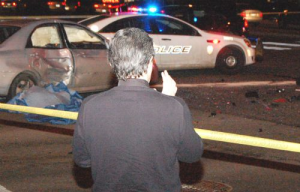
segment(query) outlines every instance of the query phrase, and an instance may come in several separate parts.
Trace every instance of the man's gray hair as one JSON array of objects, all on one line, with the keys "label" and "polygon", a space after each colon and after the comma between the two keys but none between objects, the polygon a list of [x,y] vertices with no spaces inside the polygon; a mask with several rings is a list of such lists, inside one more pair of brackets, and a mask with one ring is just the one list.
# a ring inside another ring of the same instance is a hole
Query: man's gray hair
[{"label": "man's gray hair", "polygon": [[151,57],[155,55],[152,38],[147,34],[144,30],[136,28],[126,28],[118,31],[114,36],[110,42],[108,52],[108,59],[118,79],[126,80],[126,78],[133,78],[141,76],[147,69],[148,64],[150,61]]}]

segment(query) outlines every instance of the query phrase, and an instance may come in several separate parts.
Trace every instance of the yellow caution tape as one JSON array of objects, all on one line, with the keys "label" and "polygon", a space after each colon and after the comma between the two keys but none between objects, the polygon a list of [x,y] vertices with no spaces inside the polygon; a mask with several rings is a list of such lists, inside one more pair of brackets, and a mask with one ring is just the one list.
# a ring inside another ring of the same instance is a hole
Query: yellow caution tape
[{"label": "yellow caution tape", "polygon": [[1,109],[16,111],[27,113],[37,114],[47,116],[57,117],[69,119],[77,120],[78,114],[77,112],[64,111],[60,110],[50,109],[40,108],[25,106],[17,105],[5,104],[1,103],[0,106]]},{"label": "yellow caution tape", "polygon": [[[238,144],[258,147],[281,150],[285,151],[296,152],[300,153],[300,144],[296,143],[275,140],[250,136],[221,132],[201,129],[195,128],[196,133],[201,136],[201,138],[209,140]],[[0,103],[0,108],[8,110],[17,111],[36,114],[63,118],[76,120],[78,116],[77,112],[64,111],[52,109],[39,108],[26,106],[14,105],[8,104],[4,104]]]},{"label": "yellow caution tape", "polygon": [[263,138],[242,135],[229,133],[214,131],[207,130],[195,128],[196,133],[200,135],[202,137],[200,138],[211,140],[224,142],[238,144],[251,146],[260,147],[271,149],[274,149],[287,151],[296,152],[300,153],[300,144],[296,143],[275,140]]}]

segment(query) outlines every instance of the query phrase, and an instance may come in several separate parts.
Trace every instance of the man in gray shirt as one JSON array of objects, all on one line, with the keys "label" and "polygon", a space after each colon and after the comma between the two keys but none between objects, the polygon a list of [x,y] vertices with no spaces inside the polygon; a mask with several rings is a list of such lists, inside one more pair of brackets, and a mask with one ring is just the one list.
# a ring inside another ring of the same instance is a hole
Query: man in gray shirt
[{"label": "man in gray shirt", "polygon": [[163,81],[163,89],[161,93],[149,87],[153,64],[154,54],[153,41],[144,30],[133,28],[126,28],[117,32],[110,43],[108,53],[109,61],[119,81],[118,86],[106,91],[86,98],[81,107],[75,129],[73,141],[74,162],[81,167],[91,167],[94,184],[92,190],[99,192],[126,192],[133,191],[140,192],[144,191],[155,192],[176,192],[181,190],[181,184],[179,176],[179,161],[190,163],[198,161],[203,153],[203,145],[201,139],[194,130],[191,115],[188,107],[183,100],[175,96],[177,89],[176,84],[167,71],[161,73]]}]

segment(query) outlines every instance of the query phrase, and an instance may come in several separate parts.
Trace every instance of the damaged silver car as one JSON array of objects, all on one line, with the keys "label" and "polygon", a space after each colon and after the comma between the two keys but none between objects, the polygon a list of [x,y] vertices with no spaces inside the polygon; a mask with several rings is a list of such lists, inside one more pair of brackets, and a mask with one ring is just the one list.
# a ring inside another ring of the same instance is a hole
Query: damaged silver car
[{"label": "damaged silver car", "polygon": [[103,36],[96,34],[85,27],[79,24],[73,22],[58,20],[15,20],[13,21],[4,21],[0,22],[0,75],[1,79],[0,88],[0,96],[6,96],[8,100],[13,97],[18,93],[34,85],[43,86],[50,83],[64,82],[70,88],[81,93],[98,91],[110,88],[113,84],[114,80],[114,76],[107,60],[107,45],[106,40]]}]

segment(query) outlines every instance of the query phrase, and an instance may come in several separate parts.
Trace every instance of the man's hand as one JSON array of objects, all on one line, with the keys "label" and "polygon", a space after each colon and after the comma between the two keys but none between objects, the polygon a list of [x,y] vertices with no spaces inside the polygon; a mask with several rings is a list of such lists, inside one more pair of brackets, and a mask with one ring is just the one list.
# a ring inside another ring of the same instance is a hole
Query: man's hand
[{"label": "man's hand", "polygon": [[168,73],[165,69],[161,74],[163,82],[163,86],[162,93],[163,94],[171,96],[175,96],[176,92],[177,92],[177,88],[176,83],[173,79]]}]

